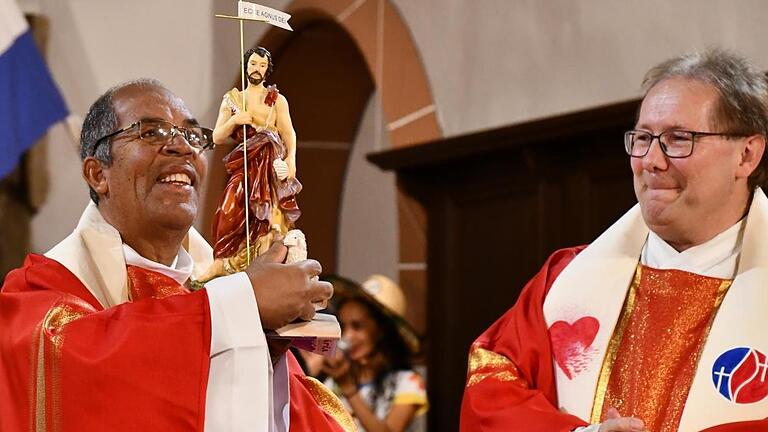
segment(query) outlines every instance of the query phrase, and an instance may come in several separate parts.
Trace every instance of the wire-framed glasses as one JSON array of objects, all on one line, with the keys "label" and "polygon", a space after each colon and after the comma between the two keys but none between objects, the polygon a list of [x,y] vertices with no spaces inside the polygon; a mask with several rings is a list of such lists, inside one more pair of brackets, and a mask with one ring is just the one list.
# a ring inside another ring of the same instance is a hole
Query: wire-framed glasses
[{"label": "wire-framed glasses", "polygon": [[171,142],[177,134],[181,134],[194,151],[199,154],[214,147],[213,136],[213,130],[197,126],[189,127],[183,127],[177,126],[168,121],[157,119],[151,119],[149,120],[139,120],[123,128],[102,137],[98,140],[94,149],[100,145],[105,140],[124,132],[137,128],[139,139],[148,144],[158,146],[163,146]]}]

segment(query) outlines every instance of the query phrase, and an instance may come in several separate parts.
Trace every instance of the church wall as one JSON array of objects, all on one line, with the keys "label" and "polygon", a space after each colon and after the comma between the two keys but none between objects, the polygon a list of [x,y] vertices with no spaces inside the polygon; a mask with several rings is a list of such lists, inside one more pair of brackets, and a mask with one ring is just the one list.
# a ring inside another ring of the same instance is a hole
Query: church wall
[{"label": "church wall", "polygon": [[649,67],[671,56],[712,45],[736,49],[752,59],[761,68],[768,69],[768,52],[764,49],[768,34],[765,19],[768,14],[768,3],[760,0],[732,1],[722,0],[636,1],[586,0],[490,0],[481,2],[461,0],[394,0],[413,35],[426,69],[445,136],[452,136],[606,104],[638,97],[641,77]]},{"label": "church wall", "polygon": [[365,155],[375,150],[376,142],[382,142],[387,145],[386,136],[375,137],[374,122],[378,120],[375,114],[377,95],[373,94],[361,121],[360,128],[350,154],[344,187],[340,217],[338,270],[340,274],[360,282],[372,274],[383,274],[395,280],[398,280],[398,234],[395,174],[391,172],[384,172],[365,159]]},{"label": "church wall", "polygon": [[[478,2],[463,0],[391,0],[408,27],[429,80],[437,116],[444,136],[453,136],[637,97],[639,82],[647,67],[673,54],[715,43],[736,48],[752,58],[763,68],[768,68],[768,53],[761,50],[768,32],[763,23],[768,4],[759,0],[746,0],[735,4],[722,0],[645,1],[493,0]],[[213,13],[232,13],[235,1],[194,0],[185,2],[74,0],[20,0],[23,10],[47,16],[50,26],[47,61],[78,123],[95,97],[117,82],[142,76],[158,78],[185,99],[202,122],[213,125],[220,97],[237,77],[238,45],[236,23],[212,18]],[[82,181],[75,146],[66,127],[58,125],[49,134],[48,165],[52,177],[47,201],[32,223],[32,249],[43,251],[70,232],[87,200],[87,191]],[[375,182],[375,171],[365,168],[366,160],[354,157],[350,172],[360,176],[361,184]],[[364,188],[349,187],[343,201],[365,203],[370,196]],[[266,26],[246,26],[246,46],[260,39]],[[424,261],[422,256],[404,259],[402,244],[399,252],[386,251],[415,266]],[[290,0],[261,1],[277,9],[289,6]],[[348,0],[349,5],[359,7],[382,0]],[[350,256],[351,245],[341,244],[341,258]],[[341,231],[354,229],[343,225],[353,220],[343,215]],[[360,136],[375,136],[375,131],[360,130]],[[388,233],[396,239],[396,228]]]}]

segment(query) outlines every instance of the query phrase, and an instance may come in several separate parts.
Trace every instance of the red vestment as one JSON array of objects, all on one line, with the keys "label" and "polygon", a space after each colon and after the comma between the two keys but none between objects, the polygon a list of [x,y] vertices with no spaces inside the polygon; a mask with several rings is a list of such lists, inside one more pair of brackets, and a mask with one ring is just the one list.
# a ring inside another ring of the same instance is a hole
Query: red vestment
[{"label": "red vestment", "polygon": [[[566,432],[588,424],[584,420],[558,410],[558,400],[551,345],[543,310],[544,301],[554,281],[562,271],[584,247],[559,250],[554,253],[524,289],[515,305],[490,327],[473,343],[470,353],[467,383],[462,404],[460,426],[461,430],[466,432],[527,431]],[[708,432],[727,432],[768,431],[768,419],[716,426],[705,430]]]},{"label": "red vestment", "polygon": [[[28,430],[45,431],[203,431],[210,356],[210,313],[206,290],[180,295],[166,289],[170,278],[140,268],[138,277],[129,270],[133,300],[105,310],[76,276],[58,262],[39,255],[28,255],[23,267],[9,273],[0,294],[0,429],[4,432]],[[309,392],[303,392],[302,374],[291,366],[291,419],[291,430],[343,431],[337,422],[320,408]],[[163,285],[161,295],[146,295],[144,281]]]}]

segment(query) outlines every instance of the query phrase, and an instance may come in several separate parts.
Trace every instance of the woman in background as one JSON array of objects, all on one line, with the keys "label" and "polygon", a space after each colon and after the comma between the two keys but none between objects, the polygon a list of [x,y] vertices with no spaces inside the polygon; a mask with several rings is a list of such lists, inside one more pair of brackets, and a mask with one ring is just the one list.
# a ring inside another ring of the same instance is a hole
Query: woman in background
[{"label": "woman in background", "polygon": [[403,318],[407,302],[399,286],[382,275],[373,275],[360,286],[352,283],[334,284],[337,314],[342,326],[342,341],[336,357],[324,360],[323,371],[330,377],[325,383],[342,398],[362,431],[373,432],[420,432],[425,430],[425,416],[428,406],[424,381],[412,368],[411,357],[419,351],[419,340],[414,330]]}]

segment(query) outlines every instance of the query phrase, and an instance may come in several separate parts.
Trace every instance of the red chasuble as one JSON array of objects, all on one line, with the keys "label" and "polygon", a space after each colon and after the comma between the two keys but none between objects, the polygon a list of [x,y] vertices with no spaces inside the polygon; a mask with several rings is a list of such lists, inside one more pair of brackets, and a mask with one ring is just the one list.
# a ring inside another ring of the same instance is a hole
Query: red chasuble
[{"label": "red chasuble", "polygon": [[[586,421],[558,410],[558,401],[551,346],[543,311],[544,300],[554,281],[560,273],[584,247],[559,250],[551,256],[536,276],[526,285],[516,304],[475,341],[470,350],[467,381],[461,411],[461,432],[491,432],[530,431],[565,432],[587,425]],[[706,429],[707,432],[757,432],[768,431],[768,420],[726,424]]]},{"label": "red chasuble", "polygon": [[[58,262],[39,255],[29,255],[23,267],[10,272],[0,293],[0,430],[4,432],[17,431],[202,431],[204,426],[205,400],[208,376],[211,326],[206,290],[190,293],[166,276],[136,267],[128,267],[131,301],[105,310],[79,280]],[[291,368],[291,419],[291,430],[344,431],[305,388],[303,375]]]},{"label": "red chasuble", "polygon": [[203,431],[210,344],[210,317],[206,291],[155,299],[140,300],[104,309],[76,277],[56,261],[37,255],[29,255],[22,268],[9,272],[0,296],[0,431],[125,431],[150,430]]}]

